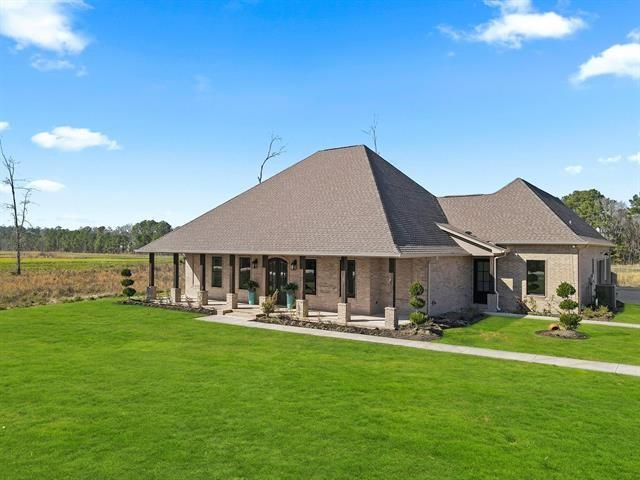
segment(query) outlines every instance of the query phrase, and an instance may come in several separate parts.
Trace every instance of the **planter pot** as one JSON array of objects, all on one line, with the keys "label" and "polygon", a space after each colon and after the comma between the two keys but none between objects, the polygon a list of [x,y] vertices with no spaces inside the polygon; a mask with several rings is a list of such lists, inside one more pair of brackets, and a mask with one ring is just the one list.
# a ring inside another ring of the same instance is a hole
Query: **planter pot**
[{"label": "planter pot", "polygon": [[287,308],[290,309],[294,309],[295,307],[295,302],[296,298],[294,293],[292,292],[287,292],[286,294],[287,304]]},{"label": "planter pot", "polygon": [[248,293],[248,301],[249,305],[256,305],[257,303],[257,298],[256,291],[254,290],[249,290]]}]

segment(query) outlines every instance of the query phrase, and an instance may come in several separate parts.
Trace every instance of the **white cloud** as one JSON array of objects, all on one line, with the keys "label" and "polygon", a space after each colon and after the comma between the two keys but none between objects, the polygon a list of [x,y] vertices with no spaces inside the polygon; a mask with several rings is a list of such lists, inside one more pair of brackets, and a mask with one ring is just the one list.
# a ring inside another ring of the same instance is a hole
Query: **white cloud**
[{"label": "white cloud", "polygon": [[6,130],[10,128],[10,123],[7,121],[0,121],[0,132]]},{"label": "white cloud", "polygon": [[87,37],[73,30],[69,10],[73,7],[87,7],[85,3],[80,0],[3,0],[0,4],[0,34],[15,40],[17,49],[23,49],[29,46],[33,46],[62,54],[67,53],[80,53],[88,43]]},{"label": "white cloud", "polygon": [[500,45],[505,47],[517,49],[521,47],[524,41],[539,39],[558,39],[566,37],[581,29],[586,27],[586,23],[580,17],[566,17],[552,11],[540,13],[535,11],[529,0],[485,0],[485,4],[491,7],[498,7],[501,15],[486,23],[478,25],[471,31],[458,31],[447,25],[442,25],[437,28],[442,32],[457,41],[462,39]]},{"label": "white cloud", "polygon": [[31,138],[33,142],[44,148],[49,149],[53,148],[68,151],[77,151],[92,147],[104,147],[110,150],[116,150],[121,148],[115,140],[112,140],[104,134],[99,132],[94,132],[85,128],[76,128],[68,126],[56,127],[50,132],[42,132],[38,133]]},{"label": "white cloud", "polygon": [[42,71],[47,71],[75,69],[76,68],[74,64],[67,60],[61,59],[48,59],[37,56],[32,59],[31,66],[36,69]]},{"label": "white cloud", "polygon": [[621,154],[616,156],[606,157],[601,157],[597,159],[598,162],[602,164],[608,165],[620,162],[622,158]]},{"label": "white cloud", "polygon": [[45,192],[58,192],[66,188],[64,185],[58,182],[46,179],[39,179],[41,180],[36,180],[29,182],[28,186],[37,190]]},{"label": "white cloud", "polygon": [[627,35],[631,42],[624,44],[616,44],[606,49],[598,55],[592,57],[581,65],[580,64],[579,71],[570,79],[575,83],[580,83],[592,77],[604,75],[612,75],[622,77],[630,77],[637,80],[640,79],[640,29],[635,29]]},{"label": "white cloud", "polygon": [[581,165],[572,165],[565,167],[565,172],[566,172],[571,175],[575,175],[580,174],[583,170],[583,166]]},{"label": "white cloud", "polygon": [[627,159],[631,162],[640,164],[640,152],[636,152],[638,153],[628,156]]}]

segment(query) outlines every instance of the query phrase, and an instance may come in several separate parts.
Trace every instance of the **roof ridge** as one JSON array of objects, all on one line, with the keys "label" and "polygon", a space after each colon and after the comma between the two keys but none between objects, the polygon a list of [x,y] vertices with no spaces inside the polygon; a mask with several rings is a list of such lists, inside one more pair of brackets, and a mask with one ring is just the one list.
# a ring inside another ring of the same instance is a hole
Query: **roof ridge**
[{"label": "roof ridge", "polygon": [[572,228],[570,228],[546,202],[539,195],[538,191],[543,192],[551,196],[551,195],[532,184],[523,179],[518,177],[512,182],[509,185],[519,181],[526,187],[528,191],[532,193],[536,200],[543,205],[543,207],[547,210],[552,214],[554,219],[561,224],[563,228],[569,232],[575,239],[578,243],[582,240],[579,235],[574,232]]},{"label": "roof ridge", "polygon": [[[382,198],[380,184],[374,169],[371,158],[369,153],[375,153],[364,145],[362,145],[370,172],[372,176],[376,189],[377,197],[379,201],[382,208],[385,219],[386,227],[395,249],[399,253],[400,253],[396,239],[393,232],[391,228],[390,216],[385,203]],[[379,154],[378,157],[383,158],[379,156]]]}]

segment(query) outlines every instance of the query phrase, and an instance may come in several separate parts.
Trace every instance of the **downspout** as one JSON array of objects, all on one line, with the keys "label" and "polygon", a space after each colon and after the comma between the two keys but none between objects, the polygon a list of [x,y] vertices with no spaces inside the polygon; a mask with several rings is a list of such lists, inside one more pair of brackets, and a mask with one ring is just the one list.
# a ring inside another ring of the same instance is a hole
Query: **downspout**
[{"label": "downspout", "polygon": [[496,297],[496,309],[498,312],[501,311],[500,304],[500,299],[499,295],[497,282],[498,276],[498,267],[497,262],[498,258],[500,258],[506,256],[508,252],[507,253],[506,251],[499,255],[494,255],[493,260],[494,258],[494,290]]}]

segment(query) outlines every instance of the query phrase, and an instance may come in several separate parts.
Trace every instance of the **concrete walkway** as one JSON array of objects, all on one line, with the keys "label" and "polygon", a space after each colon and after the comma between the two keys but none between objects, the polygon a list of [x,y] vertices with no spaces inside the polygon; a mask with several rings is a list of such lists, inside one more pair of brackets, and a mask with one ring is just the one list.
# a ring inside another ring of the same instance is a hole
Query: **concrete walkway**
[{"label": "concrete walkway", "polygon": [[[535,315],[523,315],[498,312],[490,312],[486,315],[532,320],[539,320],[547,322],[552,321],[557,322],[559,318],[555,317]],[[629,323],[610,321],[603,321],[583,319],[580,324],[585,324],[625,328],[640,329],[640,324]]]},{"label": "concrete walkway", "polygon": [[215,315],[199,318],[199,320],[222,324],[302,334],[321,337],[343,339],[373,343],[408,347],[426,350],[476,356],[489,358],[524,362],[611,373],[640,377],[640,366],[550,356],[462,346],[451,345],[434,342],[427,342],[386,337],[382,337],[290,326],[263,323],[227,316]]}]

